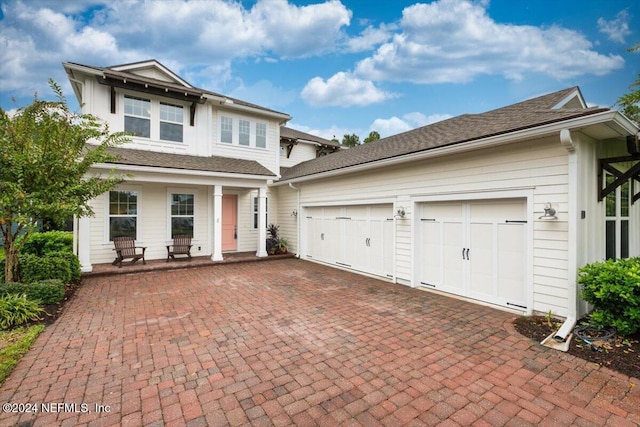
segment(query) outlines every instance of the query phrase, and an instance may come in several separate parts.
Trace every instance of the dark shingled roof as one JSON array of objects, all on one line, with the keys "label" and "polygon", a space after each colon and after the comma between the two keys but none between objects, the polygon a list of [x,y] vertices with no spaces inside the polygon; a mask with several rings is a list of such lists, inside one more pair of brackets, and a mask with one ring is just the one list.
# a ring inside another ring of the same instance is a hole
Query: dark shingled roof
[{"label": "dark shingled roof", "polygon": [[209,157],[156,152],[143,150],[130,149],[118,147],[112,147],[107,150],[119,158],[109,163],[116,164],[166,168],[188,170],[251,175],[258,175],[268,177],[273,177],[276,175],[270,171],[259,163],[255,161],[214,156]]},{"label": "dark shingled roof", "polygon": [[326,156],[304,162],[289,168],[283,175],[281,180],[288,180],[391,158],[498,135],[597,113],[609,110],[605,108],[595,108],[575,109],[554,107],[575,91],[580,91],[577,87],[567,89],[480,114],[466,114],[355,147]]}]

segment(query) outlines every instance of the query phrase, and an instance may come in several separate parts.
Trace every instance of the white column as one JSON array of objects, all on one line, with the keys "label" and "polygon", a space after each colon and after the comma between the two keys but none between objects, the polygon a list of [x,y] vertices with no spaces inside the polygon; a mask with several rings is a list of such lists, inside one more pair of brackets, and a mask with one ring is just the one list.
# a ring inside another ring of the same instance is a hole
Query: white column
[{"label": "white column", "polygon": [[213,202],[213,250],[211,258],[212,261],[219,261],[223,260],[222,249],[222,198],[223,194],[221,185],[214,185]]},{"label": "white column", "polygon": [[264,257],[268,256],[266,249],[266,187],[259,188],[258,201],[258,226],[259,236],[258,249],[256,253],[256,257]]},{"label": "white column", "polygon": [[77,222],[78,226],[77,237],[78,258],[81,265],[81,272],[91,272],[93,269],[91,262],[90,251],[90,217],[80,217]]}]

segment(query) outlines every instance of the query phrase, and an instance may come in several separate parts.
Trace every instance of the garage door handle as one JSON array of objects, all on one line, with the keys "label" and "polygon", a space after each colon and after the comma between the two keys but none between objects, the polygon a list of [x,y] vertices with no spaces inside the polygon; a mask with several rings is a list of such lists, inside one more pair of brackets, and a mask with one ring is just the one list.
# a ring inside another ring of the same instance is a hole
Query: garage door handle
[{"label": "garage door handle", "polygon": [[466,258],[467,260],[471,259],[469,257],[469,253],[470,249],[468,247],[466,250]]},{"label": "garage door handle", "polygon": [[469,260],[469,248],[463,248],[462,251],[462,259],[465,260]]},{"label": "garage door handle", "polygon": [[321,240],[324,240],[324,233],[321,233]]},{"label": "garage door handle", "polygon": [[462,251],[462,258],[464,261],[465,257],[465,248],[463,248]]}]

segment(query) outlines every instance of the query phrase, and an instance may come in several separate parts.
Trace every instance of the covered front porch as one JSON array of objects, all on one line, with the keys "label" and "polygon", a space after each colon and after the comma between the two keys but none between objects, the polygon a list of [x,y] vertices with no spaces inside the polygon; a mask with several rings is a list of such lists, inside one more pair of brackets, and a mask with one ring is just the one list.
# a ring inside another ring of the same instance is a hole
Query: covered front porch
[{"label": "covered front porch", "polygon": [[223,174],[180,170],[158,170],[152,168],[142,171],[137,167],[135,173],[128,175],[126,182],[90,202],[96,215],[77,219],[74,224],[74,249],[78,255],[83,273],[90,273],[100,265],[112,262],[115,257],[113,238],[122,235],[134,237],[136,246],[146,247],[145,259],[166,261],[167,255],[166,246],[172,244],[173,235],[192,235],[192,246],[191,255],[199,260],[219,262],[236,253],[252,252],[254,257],[266,257],[267,197],[267,177],[258,175]]}]

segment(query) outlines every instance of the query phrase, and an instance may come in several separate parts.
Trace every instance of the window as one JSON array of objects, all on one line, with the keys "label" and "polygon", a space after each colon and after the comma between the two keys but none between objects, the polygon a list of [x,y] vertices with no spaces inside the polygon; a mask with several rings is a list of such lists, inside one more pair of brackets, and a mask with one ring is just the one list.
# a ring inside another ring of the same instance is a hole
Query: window
[{"label": "window", "polygon": [[[258,224],[259,206],[258,197],[253,196],[252,201],[253,199],[252,206],[253,229],[258,229]],[[269,222],[268,219],[268,198],[265,198],[265,206],[266,210],[265,217],[265,223],[267,226]]]},{"label": "window", "polygon": [[138,194],[134,191],[109,191],[109,240],[112,241],[114,237],[127,236],[137,238],[137,216]]},{"label": "window", "polygon": [[131,133],[136,136],[150,138],[150,134],[151,122],[150,117],[151,101],[147,99],[137,98],[129,96],[125,96],[125,131]]},{"label": "window", "polygon": [[[607,259],[629,258],[629,194],[630,182],[626,181],[612,192],[607,195],[605,199],[605,231],[606,251],[605,255]],[[605,176],[606,186],[616,181],[614,176],[605,172]]]},{"label": "window", "polygon": [[194,235],[194,194],[171,194],[171,236],[172,238],[177,235],[187,235],[193,237]]},{"label": "window", "polygon": [[266,124],[261,123],[257,123],[256,126],[256,147],[261,148],[266,148]]},{"label": "window", "polygon": [[228,117],[222,116],[221,119],[221,142],[226,143],[233,143],[233,124],[232,119]]},{"label": "window", "polygon": [[246,120],[239,120],[239,144],[243,146],[249,146],[250,144],[250,122]]},{"label": "window", "polygon": [[179,142],[183,142],[183,107],[160,102],[160,139],[170,141]]}]

